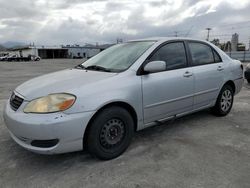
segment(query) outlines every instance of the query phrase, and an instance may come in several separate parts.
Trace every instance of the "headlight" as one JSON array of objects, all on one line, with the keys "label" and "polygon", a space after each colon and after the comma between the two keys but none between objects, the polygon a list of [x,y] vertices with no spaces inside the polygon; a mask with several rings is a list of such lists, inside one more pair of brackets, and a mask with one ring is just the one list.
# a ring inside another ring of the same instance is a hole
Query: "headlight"
[{"label": "headlight", "polygon": [[54,112],[63,111],[71,107],[74,103],[76,98],[74,95],[61,93],[62,94],[51,94],[47,96],[43,97],[33,100],[26,105],[24,109],[24,112],[27,113],[49,113]]}]

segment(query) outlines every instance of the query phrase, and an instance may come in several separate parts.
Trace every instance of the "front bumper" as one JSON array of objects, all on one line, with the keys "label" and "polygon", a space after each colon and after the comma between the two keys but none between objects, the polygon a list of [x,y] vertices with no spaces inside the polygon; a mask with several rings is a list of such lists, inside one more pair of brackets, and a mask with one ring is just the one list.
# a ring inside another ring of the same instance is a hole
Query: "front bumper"
[{"label": "front bumper", "polygon": [[[37,153],[46,154],[55,154],[83,150],[83,135],[88,123],[94,112],[89,112],[70,114],[66,114],[62,112],[58,113],[42,114],[27,114],[22,112],[21,110],[15,111],[11,109],[8,101],[5,107],[3,117],[4,115],[4,120],[12,138],[21,146],[27,149]],[[59,140],[53,146],[49,147],[37,147],[30,143],[35,140]]]}]

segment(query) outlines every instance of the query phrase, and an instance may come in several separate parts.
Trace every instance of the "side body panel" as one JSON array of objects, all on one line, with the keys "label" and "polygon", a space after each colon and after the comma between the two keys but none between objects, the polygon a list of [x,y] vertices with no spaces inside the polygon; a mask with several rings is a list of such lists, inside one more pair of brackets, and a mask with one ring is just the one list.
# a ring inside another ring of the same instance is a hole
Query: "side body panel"
[{"label": "side body panel", "polygon": [[129,104],[135,111],[137,115],[138,125],[138,129],[143,126],[143,118],[142,101],[141,78],[138,76],[136,76],[136,72],[129,70],[112,77],[96,83],[86,85],[72,91],[77,96],[78,96],[76,105],[74,103],[74,107],[67,110],[64,112],[70,114],[74,113],[92,111],[97,111],[106,105],[115,102],[123,102]]},{"label": "side body panel", "polygon": [[201,108],[206,106],[210,106],[213,104],[217,97],[219,93],[221,87],[224,83],[224,67],[223,70],[218,70],[218,67],[223,67],[223,63],[222,62],[220,63],[216,63],[198,66],[193,67],[194,79],[195,79],[194,100],[194,109]]},{"label": "side body panel", "polygon": [[144,111],[144,123],[149,123],[153,121],[159,120],[176,114],[181,113],[192,110],[194,85],[194,80],[193,76],[187,77],[183,76],[188,69],[190,73],[192,68],[183,68],[181,69],[173,70],[156,73],[142,76],[143,105]]}]

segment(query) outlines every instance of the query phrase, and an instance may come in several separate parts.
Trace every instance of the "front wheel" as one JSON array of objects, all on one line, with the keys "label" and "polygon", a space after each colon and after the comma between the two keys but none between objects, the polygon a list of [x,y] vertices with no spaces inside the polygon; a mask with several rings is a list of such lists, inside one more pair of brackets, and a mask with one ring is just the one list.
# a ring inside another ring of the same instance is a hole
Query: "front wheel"
[{"label": "front wheel", "polygon": [[212,109],[213,114],[217,115],[218,116],[223,116],[227,115],[230,111],[232,107],[234,98],[234,93],[232,87],[229,85],[225,85],[221,90],[218,97],[215,105]]},{"label": "front wheel", "polygon": [[87,149],[91,155],[103,160],[107,160],[112,159],[119,156],[126,150],[129,145],[133,135],[134,131],[134,122],[129,112],[125,109],[117,106],[112,106],[114,107],[107,108],[103,110],[99,113],[97,115],[91,123],[88,131],[87,138]]}]

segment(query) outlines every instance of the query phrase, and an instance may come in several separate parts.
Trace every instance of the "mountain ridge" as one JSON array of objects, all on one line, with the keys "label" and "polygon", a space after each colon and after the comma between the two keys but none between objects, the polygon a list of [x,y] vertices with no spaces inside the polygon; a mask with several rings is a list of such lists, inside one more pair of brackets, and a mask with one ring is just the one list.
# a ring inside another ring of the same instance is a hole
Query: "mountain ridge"
[{"label": "mountain ridge", "polygon": [[0,47],[1,46],[5,48],[10,48],[22,46],[28,45],[27,44],[23,42],[11,41],[6,41],[8,42],[0,43]]}]

